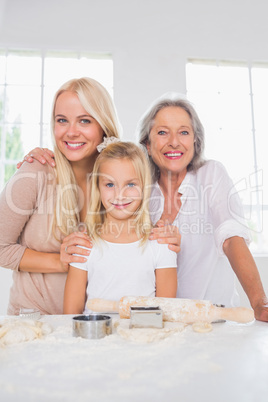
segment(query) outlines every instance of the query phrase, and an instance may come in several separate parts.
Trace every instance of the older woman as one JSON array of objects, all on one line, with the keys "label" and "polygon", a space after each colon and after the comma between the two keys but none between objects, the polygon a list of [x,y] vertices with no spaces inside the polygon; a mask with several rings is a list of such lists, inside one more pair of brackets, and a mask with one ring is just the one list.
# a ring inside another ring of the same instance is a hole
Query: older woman
[{"label": "older woman", "polygon": [[249,233],[243,217],[242,206],[238,195],[235,191],[233,184],[224,167],[218,162],[210,160],[205,162],[202,155],[204,147],[204,131],[201,123],[192,105],[186,99],[170,97],[162,97],[153,104],[139,122],[138,129],[140,141],[147,149],[155,182],[152,190],[150,208],[153,223],[161,219],[166,223],[176,225],[179,229],[182,237],[181,244],[181,250],[178,256],[178,286],[177,297],[201,299],[208,299],[215,303],[227,306],[234,306],[239,304],[239,298],[235,286],[235,272],[249,299],[257,319],[268,322],[268,308],[267,301],[257,268],[247,245],[250,239]]}]

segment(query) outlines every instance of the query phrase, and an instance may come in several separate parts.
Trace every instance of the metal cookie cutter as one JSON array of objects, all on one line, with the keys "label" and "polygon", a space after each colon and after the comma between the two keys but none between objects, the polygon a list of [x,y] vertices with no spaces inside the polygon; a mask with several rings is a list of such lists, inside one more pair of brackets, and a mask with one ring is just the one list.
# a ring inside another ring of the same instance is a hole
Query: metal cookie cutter
[{"label": "metal cookie cutter", "polygon": [[162,310],[158,307],[145,307],[131,306],[130,309],[130,328],[163,328],[163,315]]},{"label": "metal cookie cutter", "polygon": [[109,316],[98,314],[94,314],[90,315],[82,315],[73,317],[73,337],[80,337],[88,339],[99,339],[111,334],[112,334],[112,318]]}]

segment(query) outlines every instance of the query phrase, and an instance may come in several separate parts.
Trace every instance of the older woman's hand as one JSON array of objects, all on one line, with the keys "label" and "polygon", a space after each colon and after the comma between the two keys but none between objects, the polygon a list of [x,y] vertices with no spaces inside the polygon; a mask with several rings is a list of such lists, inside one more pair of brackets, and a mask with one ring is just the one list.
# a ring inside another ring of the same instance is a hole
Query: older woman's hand
[{"label": "older woman's hand", "polygon": [[254,306],[254,313],[256,320],[267,322],[268,322],[268,300],[264,301],[266,302],[261,301],[258,305]]},{"label": "older woman's hand", "polygon": [[55,167],[54,153],[50,150],[47,148],[41,148],[37,147],[24,156],[23,161],[19,162],[18,161],[17,168],[18,170],[24,162],[33,163],[34,159],[38,161],[43,164],[47,163],[53,167]]},{"label": "older woman's hand", "polygon": [[[92,248],[92,243],[89,237],[86,233],[78,232],[74,232],[69,235],[65,237],[62,243],[60,251],[60,260],[64,271],[67,272],[69,264],[73,262],[77,262],[82,263],[87,261],[87,258],[90,254],[90,250],[87,250]],[[78,253],[80,256],[73,255]],[[85,246],[87,248],[81,248]]]},{"label": "older woman's hand", "polygon": [[164,221],[160,220],[155,224],[157,225],[153,228],[149,238],[151,240],[156,240],[160,243],[164,244],[168,244],[168,248],[173,251],[177,253],[180,251],[181,237],[179,230],[176,226],[172,225],[164,225]]}]

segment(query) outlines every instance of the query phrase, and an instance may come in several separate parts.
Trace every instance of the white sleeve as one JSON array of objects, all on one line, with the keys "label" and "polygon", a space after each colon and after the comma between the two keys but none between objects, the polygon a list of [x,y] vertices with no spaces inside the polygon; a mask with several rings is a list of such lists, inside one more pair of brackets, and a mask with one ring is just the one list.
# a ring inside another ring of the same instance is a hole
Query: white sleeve
[{"label": "white sleeve", "polygon": [[225,240],[231,237],[236,236],[243,237],[247,243],[250,243],[250,234],[246,220],[244,216],[242,204],[238,193],[233,183],[223,165],[216,163],[214,168],[213,186],[210,193],[209,206],[212,214],[215,231],[215,241],[220,254],[223,254],[222,246]]},{"label": "white sleeve", "polygon": [[[78,256],[80,256],[88,259],[87,260],[87,261],[82,263],[74,262],[70,263],[70,266],[77,268],[81,270],[88,271],[88,267],[89,259],[90,255],[88,256],[76,254],[73,255]],[[85,249],[90,250],[89,248],[82,246],[78,246]],[[91,251],[92,253],[92,248]]]},{"label": "white sleeve", "polygon": [[176,253],[168,248],[168,244],[160,244],[156,241],[155,245],[156,253],[155,252],[156,258],[156,262],[155,269],[173,268],[177,268],[177,253]]}]

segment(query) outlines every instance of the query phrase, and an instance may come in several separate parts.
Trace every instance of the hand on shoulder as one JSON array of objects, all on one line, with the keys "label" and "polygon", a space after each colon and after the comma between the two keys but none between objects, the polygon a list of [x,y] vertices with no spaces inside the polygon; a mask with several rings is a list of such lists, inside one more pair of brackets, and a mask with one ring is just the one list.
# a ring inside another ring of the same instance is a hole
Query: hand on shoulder
[{"label": "hand on shoulder", "polygon": [[55,167],[54,153],[50,150],[47,148],[43,148],[37,147],[24,156],[23,161],[18,162],[17,167],[17,169],[20,169],[22,165],[23,167],[24,162],[31,163],[35,162],[33,161],[35,160],[41,163],[42,164],[48,164],[52,167]]}]

